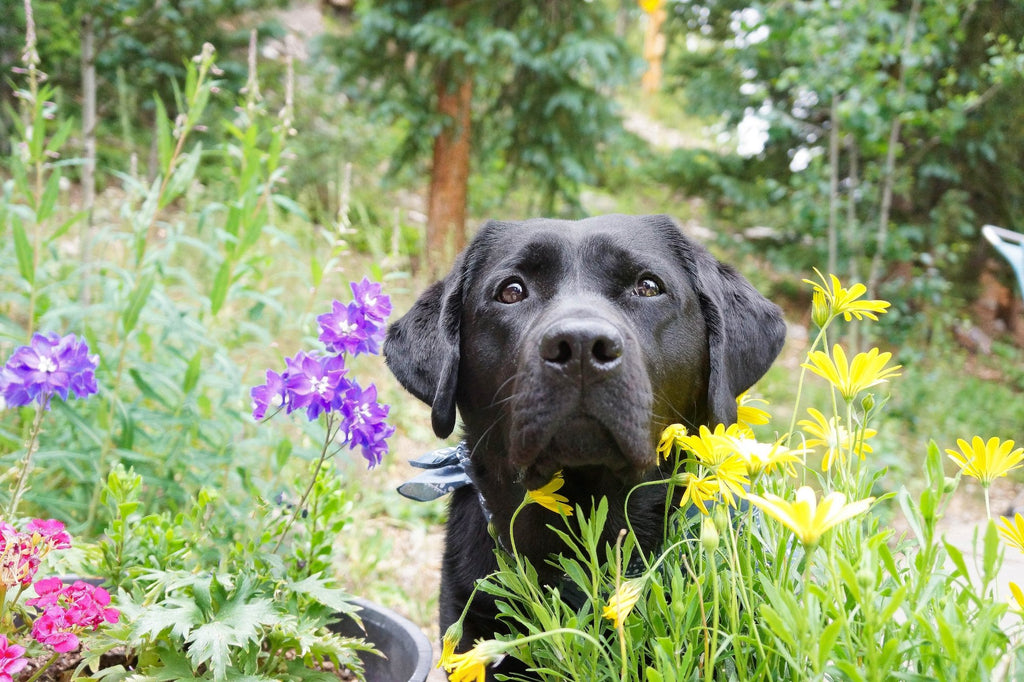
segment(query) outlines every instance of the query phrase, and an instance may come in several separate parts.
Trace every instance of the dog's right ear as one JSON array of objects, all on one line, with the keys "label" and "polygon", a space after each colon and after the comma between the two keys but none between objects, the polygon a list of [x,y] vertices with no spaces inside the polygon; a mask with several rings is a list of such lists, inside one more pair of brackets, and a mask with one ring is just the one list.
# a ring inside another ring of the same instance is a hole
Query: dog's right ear
[{"label": "dog's right ear", "polygon": [[459,343],[462,300],[462,259],[460,255],[452,270],[443,281],[436,282],[423,292],[409,311],[389,326],[383,349],[387,366],[403,386],[412,394],[432,407],[432,424],[435,434],[442,439],[448,437],[454,429],[456,418],[456,392],[460,354]]}]

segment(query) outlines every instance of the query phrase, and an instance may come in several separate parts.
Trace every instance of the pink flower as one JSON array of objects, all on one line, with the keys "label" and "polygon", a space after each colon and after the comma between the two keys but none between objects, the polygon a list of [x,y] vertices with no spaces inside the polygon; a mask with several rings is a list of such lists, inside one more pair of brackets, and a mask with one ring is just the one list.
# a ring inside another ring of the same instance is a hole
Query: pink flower
[{"label": "pink flower", "polygon": [[110,603],[109,593],[103,588],[91,585],[82,581],[78,581],[64,589],[62,595],[67,603],[67,616],[70,622],[79,627],[96,629],[104,623],[116,623],[119,618],[119,612],[112,608],[107,608]]},{"label": "pink flower", "polygon": [[27,586],[31,583],[39,567],[41,559],[52,550],[66,549],[71,546],[71,538],[60,521],[36,519],[28,523],[25,531],[19,531],[8,523],[0,521],[0,584],[9,587],[20,584]]},{"label": "pink flower", "polygon": [[27,661],[22,657],[25,651],[23,647],[13,644],[9,644],[6,635],[0,635],[0,682],[12,682],[13,676],[23,669],[27,665]]},{"label": "pink flower", "polygon": [[54,519],[44,520],[40,519],[36,519],[29,522],[26,527],[26,532],[31,535],[35,536],[36,534],[48,545],[50,549],[68,549],[71,545],[71,536],[66,531],[63,523]]},{"label": "pink flower", "polygon": [[64,588],[62,579],[55,577],[38,580],[33,586],[38,597],[25,601],[27,605],[36,607],[45,610],[52,606],[56,606]]},{"label": "pink flower", "polygon": [[57,605],[48,609],[33,622],[32,636],[40,643],[51,647],[57,652],[64,653],[72,651],[78,647],[79,641],[77,635],[72,631],[73,625],[68,620],[66,611]]}]

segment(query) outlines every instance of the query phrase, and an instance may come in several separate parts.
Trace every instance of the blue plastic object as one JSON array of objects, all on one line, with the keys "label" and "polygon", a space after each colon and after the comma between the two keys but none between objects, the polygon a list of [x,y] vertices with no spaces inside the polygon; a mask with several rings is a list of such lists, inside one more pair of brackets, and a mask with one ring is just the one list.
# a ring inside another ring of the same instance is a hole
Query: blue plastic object
[{"label": "blue plastic object", "polygon": [[1024,297],[1024,234],[992,225],[987,224],[982,227],[982,234],[1009,262],[1017,278],[1022,295]]}]

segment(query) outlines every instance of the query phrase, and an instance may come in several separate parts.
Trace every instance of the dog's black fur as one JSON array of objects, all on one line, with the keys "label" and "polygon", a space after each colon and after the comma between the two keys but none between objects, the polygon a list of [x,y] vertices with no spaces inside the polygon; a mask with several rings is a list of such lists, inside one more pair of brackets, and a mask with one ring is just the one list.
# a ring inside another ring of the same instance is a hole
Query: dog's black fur
[{"label": "dog's black fur", "polygon": [[[454,431],[457,407],[471,454],[472,485],[456,491],[451,501],[441,579],[440,624],[442,632],[460,616],[475,582],[497,568],[477,487],[490,511],[502,545],[509,547],[510,521],[526,490],[539,488],[561,469],[566,483],[560,492],[587,509],[592,499],[608,498],[607,540],[613,542],[624,523],[624,496],[638,482],[662,476],[655,449],[661,430],[669,424],[730,424],[736,421],[736,397],[760,378],[780,351],[785,335],[780,308],[762,297],[747,281],[686,236],[669,217],[613,215],[577,221],[535,220],[518,223],[487,222],[457,260],[450,274],[424,291],[408,313],[391,325],[383,350],[389,367],[406,389],[431,406],[434,432],[443,439]],[[560,549],[561,542],[547,527],[553,515],[537,505],[528,505],[516,519],[516,545],[548,582],[558,580],[545,558]],[[663,536],[664,491],[647,486],[632,496],[628,513],[642,549],[653,551]],[[501,630],[494,604],[478,594],[465,621],[460,651]]]}]

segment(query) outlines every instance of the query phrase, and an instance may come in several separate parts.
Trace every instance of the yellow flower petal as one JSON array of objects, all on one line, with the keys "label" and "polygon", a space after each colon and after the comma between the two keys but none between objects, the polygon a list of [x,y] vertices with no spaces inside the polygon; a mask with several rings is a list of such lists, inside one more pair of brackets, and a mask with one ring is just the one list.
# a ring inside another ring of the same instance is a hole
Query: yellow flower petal
[{"label": "yellow flower petal", "polygon": [[813,320],[820,327],[824,327],[827,322],[839,315],[843,315],[845,320],[849,322],[853,316],[859,320],[866,318],[877,321],[877,314],[884,314],[891,304],[883,300],[859,299],[868,291],[863,284],[856,283],[847,289],[843,287],[840,281],[834,274],[830,274],[828,280],[816,269],[814,270],[821,282],[804,279],[805,283],[811,284],[814,289],[814,295]]},{"label": "yellow flower petal", "polygon": [[641,594],[644,582],[643,577],[624,581],[610,597],[603,611],[603,617],[613,621],[615,628],[621,628],[625,620],[637,602]]},{"label": "yellow flower petal", "polygon": [[805,446],[812,448],[824,447],[825,451],[821,467],[822,471],[827,471],[836,460],[843,464],[847,455],[852,450],[860,459],[864,460],[866,455],[874,451],[872,447],[866,441],[877,434],[876,430],[868,428],[862,430],[856,439],[841,422],[837,416],[829,420],[819,411],[814,408],[808,408],[808,413],[812,419],[799,421],[798,424],[806,434],[813,437],[805,439]]},{"label": "yellow flower petal", "polygon": [[504,644],[494,640],[481,640],[471,649],[463,653],[451,653],[446,660],[443,656],[440,664],[448,674],[450,682],[485,682],[487,667],[501,660],[505,652]]},{"label": "yellow flower petal", "polygon": [[1013,597],[1017,604],[1019,610],[1024,614],[1024,592],[1016,583],[1010,582],[1009,587]]},{"label": "yellow flower petal", "polygon": [[998,437],[993,437],[986,441],[975,435],[970,443],[962,439],[957,440],[959,451],[949,449],[945,450],[964,474],[975,478],[987,489],[996,478],[1005,476],[1011,471],[1020,467],[1024,456],[1024,448],[1014,448],[1014,440],[1001,441]]},{"label": "yellow flower petal", "polygon": [[791,502],[770,493],[760,496],[752,494],[747,497],[750,502],[791,530],[805,546],[813,546],[817,544],[824,533],[836,525],[866,511],[875,498],[869,498],[847,504],[845,495],[839,492],[832,492],[818,502],[814,492],[809,486],[803,486],[796,491],[795,501]]},{"label": "yellow flower petal", "polygon": [[564,480],[562,472],[557,472],[549,483],[539,489],[528,491],[527,496],[528,500],[554,512],[568,516],[573,514],[572,506],[568,504],[568,498],[563,495],[555,494],[564,484]]},{"label": "yellow flower petal", "polygon": [[748,392],[743,392],[737,399],[737,423],[744,426],[750,427],[754,425],[762,425],[770,422],[770,413],[753,405],[757,403],[769,404],[766,400],[750,397]]},{"label": "yellow flower petal", "polygon": [[997,528],[1000,534],[1008,544],[1024,553],[1024,516],[1020,513],[1016,513],[1012,520],[1002,516],[997,523]]},{"label": "yellow flower petal", "polygon": [[833,348],[831,357],[824,351],[813,351],[808,356],[808,362],[801,365],[822,377],[834,386],[847,401],[852,401],[859,392],[899,375],[898,370],[902,366],[885,367],[892,356],[889,352],[881,353],[878,348],[873,348],[865,353],[860,353],[853,358],[852,362],[848,362],[845,352],[837,343]]},{"label": "yellow flower petal", "polygon": [[687,435],[687,428],[681,424],[672,424],[665,428],[662,433],[657,450],[660,457],[667,459],[671,454],[675,446],[680,443],[680,439]]}]

